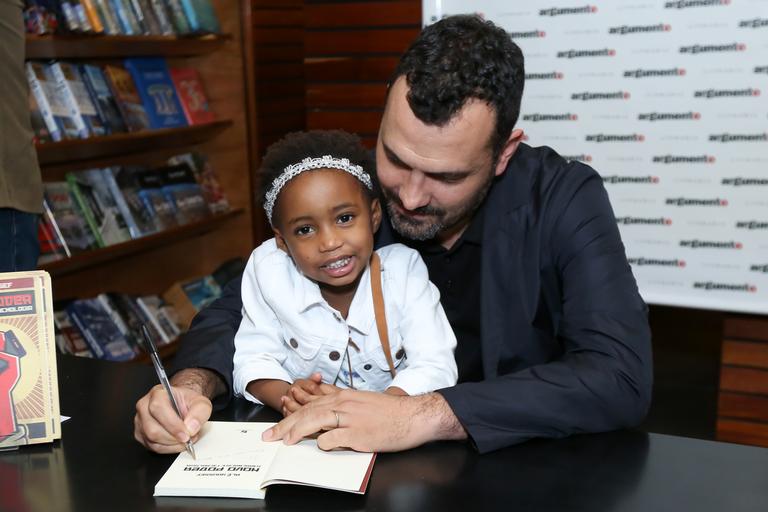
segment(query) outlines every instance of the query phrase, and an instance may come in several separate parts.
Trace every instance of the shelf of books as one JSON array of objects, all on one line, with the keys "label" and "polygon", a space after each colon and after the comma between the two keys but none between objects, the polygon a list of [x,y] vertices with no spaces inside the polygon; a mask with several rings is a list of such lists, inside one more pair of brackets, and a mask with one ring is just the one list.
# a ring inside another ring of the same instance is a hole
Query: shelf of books
[{"label": "shelf of books", "polygon": [[247,130],[250,115],[246,89],[243,25],[249,23],[247,3],[233,0],[127,0],[26,0],[26,73],[30,88],[30,112],[44,184],[44,210],[39,227],[41,254],[38,266],[52,274],[58,345],[62,352],[114,360],[146,360],[139,331],[142,323],[149,325],[163,357],[175,352],[175,343],[197,310],[215,298],[233,272],[218,272],[219,284],[210,276],[226,262],[242,262],[253,246],[251,169]]},{"label": "shelf of books", "polygon": [[230,120],[217,120],[211,122],[174,128],[147,130],[129,133],[116,133],[83,139],[70,139],[57,142],[41,143],[37,144],[38,159],[42,167],[50,166],[75,161],[86,161],[132,154],[142,151],[149,147],[158,148],[179,148],[198,144],[214,138],[233,124]]},{"label": "shelf of books", "polygon": [[26,53],[28,59],[56,59],[119,58],[139,55],[148,56],[180,57],[202,55],[216,51],[224,43],[231,38],[227,35],[181,36],[147,35],[100,35],[84,36],[48,35],[42,36],[28,35],[26,42]]}]

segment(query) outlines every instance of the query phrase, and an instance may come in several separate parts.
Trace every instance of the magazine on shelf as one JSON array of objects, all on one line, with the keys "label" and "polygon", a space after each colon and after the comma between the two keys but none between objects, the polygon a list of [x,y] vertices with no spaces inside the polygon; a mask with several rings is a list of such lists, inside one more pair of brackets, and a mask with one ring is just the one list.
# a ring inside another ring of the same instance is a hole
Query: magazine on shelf
[{"label": "magazine on shelf", "polygon": [[79,207],[73,198],[69,185],[65,182],[44,182],[44,195],[45,205],[49,209],[52,222],[71,254],[76,254],[97,247],[96,240]]},{"label": "magazine on shelf", "polygon": [[118,206],[107,179],[107,172],[101,169],[89,169],[67,174],[68,180],[74,189],[87,191],[95,205],[92,209],[94,223],[92,228],[96,230],[97,235],[107,246],[124,242],[131,239],[127,224]]},{"label": "magazine on shelf", "polygon": [[161,58],[149,57],[145,58],[129,58],[124,61],[125,67],[130,73],[149,119],[150,126],[156,129],[182,127],[188,125],[185,115],[169,73],[165,59]]},{"label": "magazine on shelf", "polygon": [[102,122],[107,128],[110,133],[126,132],[127,128],[120,113],[120,110],[102,70],[98,66],[91,64],[84,64],[79,67],[82,78],[85,85]]},{"label": "magazine on shelf", "polygon": [[216,117],[213,111],[211,110],[198,73],[196,69],[192,68],[170,68],[169,71],[180,100],[187,122],[191,125],[207,123],[214,121]]},{"label": "magazine on shelf", "polygon": [[107,130],[96,109],[76,66],[66,62],[53,62],[46,68],[56,85],[58,93],[67,107],[68,115],[73,121],[77,129],[77,135],[81,138],[106,135]]},{"label": "magazine on shelf", "polygon": [[106,65],[103,69],[104,73],[107,78],[110,88],[121,113],[122,118],[130,132],[145,130],[150,128],[150,124],[148,116],[138,92],[129,72],[121,67],[113,65]]}]

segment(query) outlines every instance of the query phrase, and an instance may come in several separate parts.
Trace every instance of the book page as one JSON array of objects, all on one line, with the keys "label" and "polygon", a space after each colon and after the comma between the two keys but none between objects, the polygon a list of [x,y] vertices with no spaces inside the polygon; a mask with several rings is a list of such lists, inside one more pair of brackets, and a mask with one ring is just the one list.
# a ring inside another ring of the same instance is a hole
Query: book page
[{"label": "book page", "polygon": [[210,421],[203,426],[200,438],[194,445],[196,460],[186,451],[181,453],[155,487],[154,496],[200,496],[215,497],[264,498],[265,494],[261,488],[266,472],[282,443],[278,442],[267,443],[261,440],[262,432],[275,423],[226,422]]},{"label": "book page", "polygon": [[294,445],[280,445],[278,452],[267,472],[262,485],[266,486],[276,484],[298,484],[351,492],[361,494],[365,492],[375,457],[375,453],[363,453],[347,450],[324,451],[318,448],[316,440],[312,439],[306,439]]}]

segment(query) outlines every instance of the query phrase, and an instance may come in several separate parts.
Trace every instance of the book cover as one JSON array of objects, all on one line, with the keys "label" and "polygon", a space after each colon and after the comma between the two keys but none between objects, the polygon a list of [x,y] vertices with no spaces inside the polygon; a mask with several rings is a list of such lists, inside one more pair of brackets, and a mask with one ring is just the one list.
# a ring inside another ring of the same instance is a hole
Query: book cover
[{"label": "book cover", "polygon": [[179,97],[187,122],[191,125],[207,123],[215,120],[215,114],[210,108],[199,74],[194,68],[170,68],[169,72]]},{"label": "book cover", "polygon": [[[132,239],[126,222],[118,207],[117,202],[108,183],[107,177],[108,171],[100,169],[89,169],[68,174],[67,178],[76,187],[81,190],[86,190],[96,204],[93,209],[95,226],[101,239],[103,240],[105,245],[113,245]],[[96,209],[99,212],[97,216]]]},{"label": "book cover", "polygon": [[38,224],[38,231],[39,255],[37,264],[40,265],[68,257],[64,242],[59,233],[48,216],[44,214],[39,217]]},{"label": "book cover", "polygon": [[158,296],[149,295],[147,296],[141,296],[136,298],[136,302],[146,318],[150,321],[160,335],[161,344],[167,344],[174,340],[180,333],[178,327],[169,316],[166,310],[166,307],[163,302]]},{"label": "book cover", "polygon": [[107,184],[128,228],[131,237],[135,239],[158,231],[150,211],[147,210],[138,194],[140,187],[137,174],[138,170],[121,167],[111,167],[103,170]]},{"label": "book cover", "polygon": [[62,353],[66,354],[70,354],[82,357],[94,357],[85,340],[80,332],[71,322],[65,309],[58,308],[54,312],[54,323],[56,334],[56,343]]},{"label": "book cover", "polygon": [[187,121],[169,73],[165,60],[161,58],[130,58],[124,60],[125,68],[130,72],[148,116],[151,127],[157,129],[187,126]]},{"label": "book cover", "polygon": [[[150,332],[150,334],[154,340],[161,340],[161,335],[155,326],[141,309],[137,303],[136,298],[120,293],[110,293],[108,295],[117,309],[119,311],[130,330],[135,333],[137,337],[141,338],[141,325],[145,324]],[[137,345],[144,352],[143,338],[142,342]]]},{"label": "book cover", "polygon": [[42,112],[38,104],[34,94],[30,91],[28,96],[29,102],[30,120],[34,135],[34,144],[41,144],[48,143],[53,141]]},{"label": "book cover", "polygon": [[76,176],[71,173],[67,173],[66,180],[69,187],[71,195],[74,199],[94,238],[96,247],[105,247],[106,244],[103,238],[99,227],[102,221],[104,214],[98,202],[95,197],[95,194],[91,186],[78,180]]},{"label": "book cover", "polygon": [[142,0],[142,3],[148,3],[159,25],[162,35],[174,35],[175,31],[172,24],[168,10],[163,0]]},{"label": "book cover", "polygon": [[0,351],[0,450],[22,445],[50,442],[61,437],[55,336],[53,320],[51,277],[44,271],[0,273]]},{"label": "book cover", "polygon": [[44,196],[54,220],[64,241],[72,254],[85,251],[96,247],[96,242],[92,232],[72,196],[67,182],[44,182]]},{"label": "book cover", "polygon": [[68,108],[68,115],[73,121],[77,129],[77,133],[80,138],[86,138],[92,136],[102,136],[107,134],[107,130],[99,115],[75,65],[65,62],[54,62],[45,68],[46,72],[50,74],[50,78],[56,85],[58,93]]},{"label": "book cover", "polygon": [[89,64],[82,64],[79,69],[84,83],[102,122],[110,133],[117,133],[126,132],[127,130],[116,101],[110,89],[106,79],[102,71],[98,66]]},{"label": "book cover", "polygon": [[135,355],[142,353],[140,338],[140,331],[136,331],[132,330],[123,315],[121,309],[115,302],[110,294],[102,293],[96,297],[104,310],[108,313],[115,325],[129,343]]},{"label": "book cover", "polygon": [[44,121],[52,140],[59,141],[65,139],[65,124],[66,112],[62,105],[58,100],[58,96],[54,85],[48,81],[45,73],[43,64],[36,62],[26,62],[26,73],[31,92],[39,108],[39,111]]},{"label": "book cover", "polygon": [[208,0],[181,0],[181,4],[189,22],[190,29],[194,32],[209,33],[220,33],[220,25],[212,3]]},{"label": "book cover", "polygon": [[50,236],[55,239],[56,243],[60,248],[63,253],[62,257],[71,257],[72,254],[65,238],[57,223],[57,222],[47,198],[43,197],[43,213],[41,216],[41,222],[45,222],[46,228],[52,231],[51,235],[46,234],[46,236]]},{"label": "book cover", "polygon": [[74,325],[80,330],[90,349],[96,358],[117,361],[124,361],[133,359],[135,353],[129,342],[120,331],[107,311],[106,312],[97,298],[83,299],[74,301],[65,309]]},{"label": "book cover", "polygon": [[189,281],[175,283],[162,294],[163,298],[168,305],[172,306],[178,319],[176,324],[183,327],[188,328],[193,318],[198,312],[216,299],[221,296],[221,289],[214,279],[210,276],[206,276]]},{"label": "book cover", "polygon": [[130,73],[122,67],[111,65],[106,65],[103,69],[111,90],[127,128],[132,132],[144,130],[150,128],[150,124],[148,116]]},{"label": "book cover", "polygon": [[199,440],[195,444],[196,460],[187,452],[180,453],[156,485],[154,496],[236,497],[241,498],[264,499],[269,485],[287,484],[311,486],[358,494],[365,494],[375,460],[376,454],[342,450],[325,451],[318,449],[315,439],[306,439],[294,445],[285,445],[281,442],[266,442],[261,440],[261,433],[275,423],[209,421],[202,428]]},{"label": "book cover", "polygon": [[210,216],[211,212],[205,199],[202,189],[197,182],[194,173],[187,164],[174,165],[159,170],[162,174],[162,192],[174,208],[175,216],[179,224],[185,224],[202,220]]},{"label": "book cover", "polygon": [[95,33],[104,33],[104,26],[102,22],[97,9],[95,5],[93,0],[79,0],[84,9],[88,20],[92,28]]},{"label": "book cover", "polygon": [[142,16],[146,34],[155,35],[163,35],[162,28],[161,28],[151,4],[150,0],[131,0],[137,16],[137,18]]},{"label": "book cover", "polygon": [[218,176],[207,158],[203,155],[199,153],[186,153],[172,157],[167,161],[171,165],[176,165],[183,162],[190,166],[194,172],[198,183],[202,190],[208,206],[212,213],[217,214],[224,213],[230,210],[230,206],[218,179]]},{"label": "book cover", "polygon": [[164,0],[170,18],[176,33],[182,35],[191,33],[189,22],[185,14],[182,6],[180,0]]},{"label": "book cover", "polygon": [[162,170],[153,169],[151,170],[138,171],[137,175],[139,187],[138,196],[144,207],[150,214],[158,231],[177,227],[178,223],[173,205],[162,192],[163,180],[163,175]]}]

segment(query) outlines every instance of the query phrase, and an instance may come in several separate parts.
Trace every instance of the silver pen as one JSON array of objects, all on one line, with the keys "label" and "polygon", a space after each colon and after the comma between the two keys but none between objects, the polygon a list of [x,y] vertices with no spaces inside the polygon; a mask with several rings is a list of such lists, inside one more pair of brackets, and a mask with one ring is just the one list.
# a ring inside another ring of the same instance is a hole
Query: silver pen
[{"label": "silver pen", "polygon": [[[171,404],[179,418],[183,420],[183,417],[175,399],[168,379],[155,345],[145,324],[141,324],[141,328],[145,343],[159,380],[164,387],[168,395]],[[192,457],[196,460],[196,456],[191,439],[186,442],[186,447]]]}]

